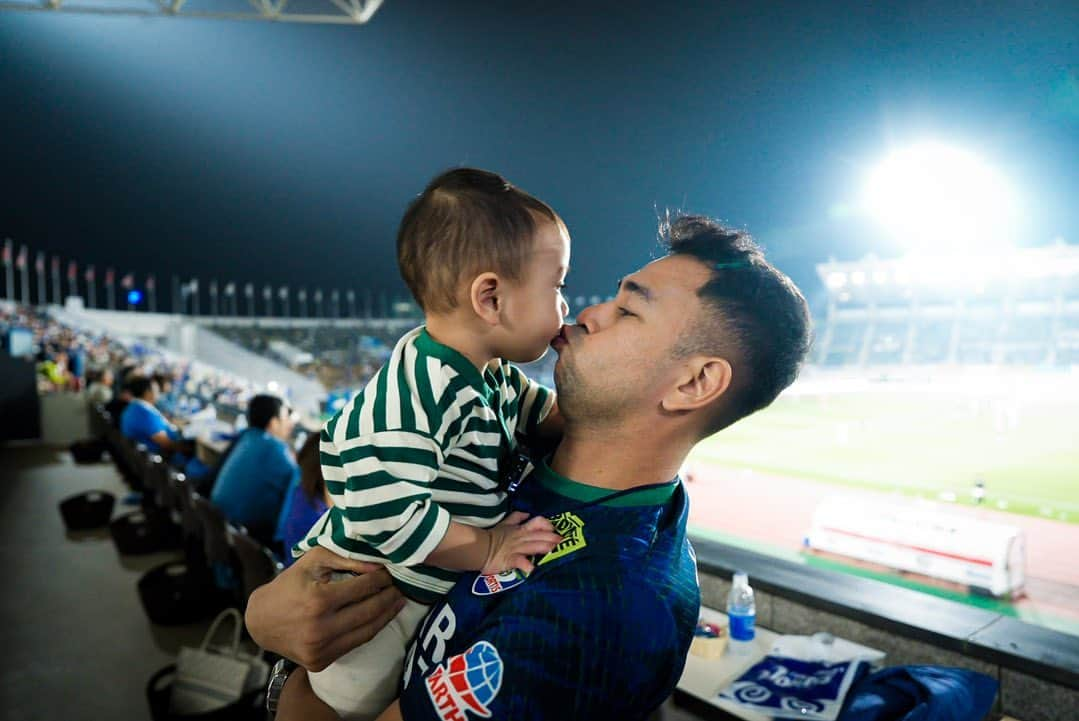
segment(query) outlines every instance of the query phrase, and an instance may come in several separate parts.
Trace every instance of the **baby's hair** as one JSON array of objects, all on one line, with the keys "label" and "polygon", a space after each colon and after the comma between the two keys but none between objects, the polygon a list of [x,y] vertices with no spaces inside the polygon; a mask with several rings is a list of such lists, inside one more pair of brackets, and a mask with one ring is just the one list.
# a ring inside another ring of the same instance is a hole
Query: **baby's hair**
[{"label": "baby's hair", "polygon": [[440,174],[409,205],[402,219],[397,238],[398,263],[402,276],[420,307],[426,312],[447,312],[456,307],[459,284],[467,277],[490,271],[513,281],[520,280],[527,257],[532,248],[537,228],[537,216],[555,222],[564,233],[564,223],[551,207],[529,194],[515,187],[499,174],[472,168],[458,168]]}]

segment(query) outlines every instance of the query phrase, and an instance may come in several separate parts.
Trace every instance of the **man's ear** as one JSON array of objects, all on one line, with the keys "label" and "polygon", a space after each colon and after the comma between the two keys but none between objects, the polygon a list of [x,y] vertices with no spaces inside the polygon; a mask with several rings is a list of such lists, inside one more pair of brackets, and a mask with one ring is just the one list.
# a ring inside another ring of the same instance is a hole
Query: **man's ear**
[{"label": "man's ear", "polygon": [[501,313],[503,309],[502,295],[503,285],[498,275],[492,272],[484,272],[476,277],[472,282],[469,289],[469,299],[473,310],[483,321],[490,325],[497,325],[501,319]]},{"label": "man's ear", "polygon": [[717,357],[697,357],[689,360],[684,373],[679,377],[678,385],[661,400],[663,409],[670,412],[678,412],[693,411],[710,404],[727,391],[731,384],[733,372],[731,364],[725,359]]}]

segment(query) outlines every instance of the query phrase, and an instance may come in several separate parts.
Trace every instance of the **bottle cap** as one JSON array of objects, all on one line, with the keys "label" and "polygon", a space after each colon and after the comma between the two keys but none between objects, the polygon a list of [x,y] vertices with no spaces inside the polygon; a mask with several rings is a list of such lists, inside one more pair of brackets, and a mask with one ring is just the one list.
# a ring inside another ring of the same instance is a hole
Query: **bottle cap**
[{"label": "bottle cap", "polygon": [[735,571],[733,578],[733,586],[748,586],[748,576],[746,572],[742,571]]}]

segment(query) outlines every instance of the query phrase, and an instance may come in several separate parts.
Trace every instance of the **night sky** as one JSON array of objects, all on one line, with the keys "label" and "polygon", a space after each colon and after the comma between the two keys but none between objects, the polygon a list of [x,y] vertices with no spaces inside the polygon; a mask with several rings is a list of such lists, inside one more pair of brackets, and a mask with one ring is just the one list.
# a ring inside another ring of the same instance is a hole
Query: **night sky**
[{"label": "night sky", "polygon": [[815,261],[896,254],[898,247],[849,209],[868,167],[891,145],[929,137],[954,142],[984,155],[1023,191],[1023,244],[1039,245],[1058,237],[1079,243],[1079,4],[1072,0],[990,9],[989,3],[913,2],[871,9],[863,3],[647,3],[425,2],[387,0],[370,24],[355,27],[0,12],[0,86],[3,90],[1,236],[99,268],[112,264],[119,274],[155,272],[164,298],[170,274],[281,285],[404,292],[394,263],[393,238],[403,207],[436,172],[461,163],[492,169],[550,203],[564,216],[574,240],[568,296],[608,294],[619,277],[654,254],[656,211],[671,207],[715,215],[758,236],[778,265],[816,295]]}]

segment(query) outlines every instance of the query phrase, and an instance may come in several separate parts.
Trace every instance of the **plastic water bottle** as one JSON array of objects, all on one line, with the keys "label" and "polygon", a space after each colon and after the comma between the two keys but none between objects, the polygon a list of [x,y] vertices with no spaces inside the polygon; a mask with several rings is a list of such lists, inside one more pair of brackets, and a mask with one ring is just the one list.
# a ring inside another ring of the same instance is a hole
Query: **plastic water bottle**
[{"label": "plastic water bottle", "polygon": [[240,433],[244,431],[248,426],[246,415],[243,413],[239,413],[236,418],[234,425],[234,429],[236,433]]},{"label": "plastic water bottle", "polygon": [[732,586],[728,596],[727,605],[727,613],[729,620],[730,650],[733,655],[745,655],[749,653],[755,636],[755,608],[754,593],[748,582],[748,575],[744,572],[739,571],[734,574]]}]

